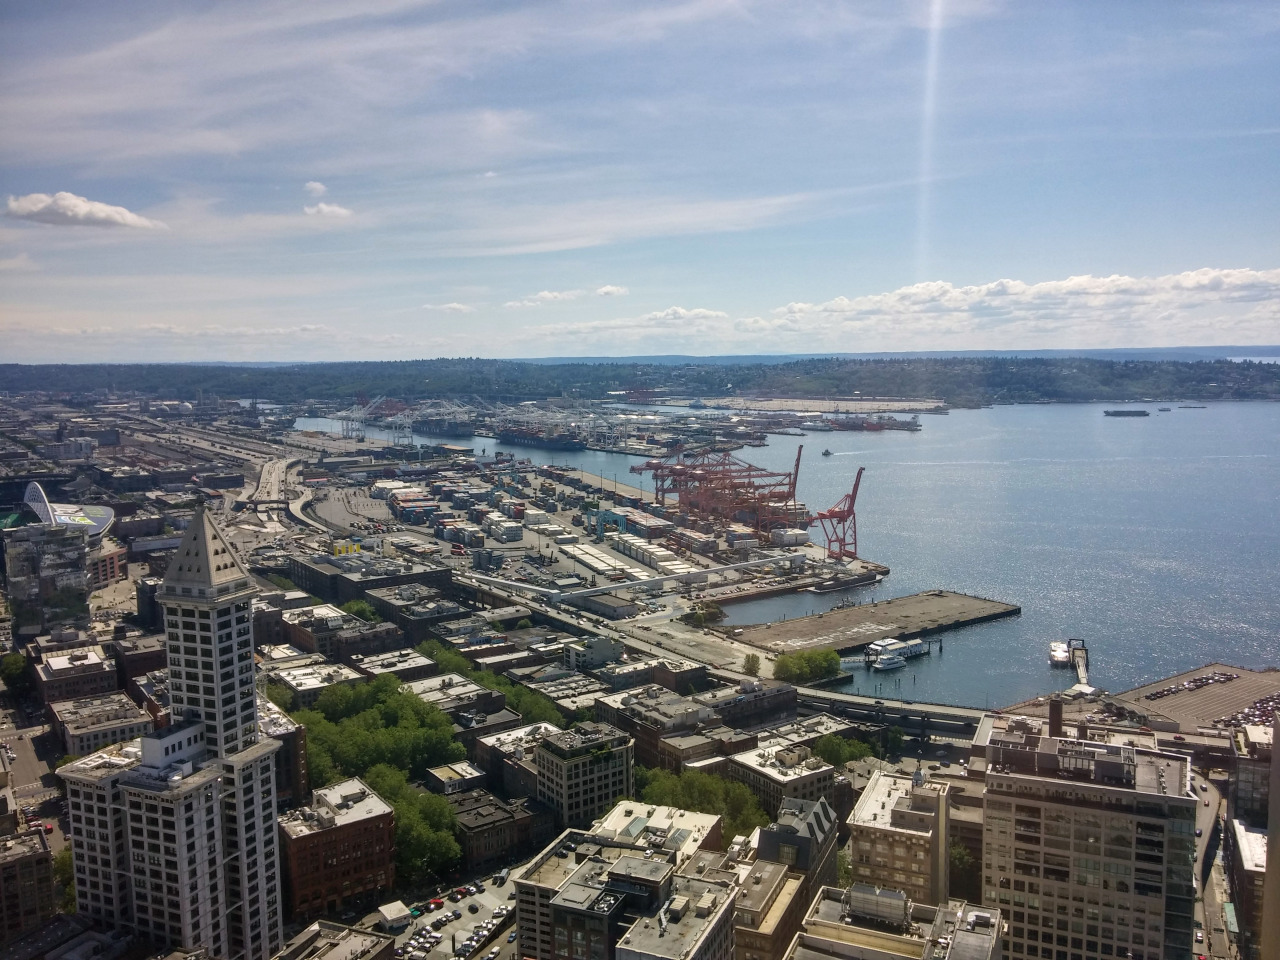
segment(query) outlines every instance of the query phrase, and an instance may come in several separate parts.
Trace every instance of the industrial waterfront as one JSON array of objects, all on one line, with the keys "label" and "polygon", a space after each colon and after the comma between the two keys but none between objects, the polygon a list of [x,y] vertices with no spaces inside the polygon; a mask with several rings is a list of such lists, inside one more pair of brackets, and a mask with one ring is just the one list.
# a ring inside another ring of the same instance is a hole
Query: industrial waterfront
[{"label": "industrial waterfront", "polygon": [[[813,511],[828,506],[848,492],[858,465],[868,467],[857,501],[860,554],[893,570],[879,585],[830,594],[794,593],[729,605],[729,624],[776,622],[830,609],[839,603],[886,599],[934,589],[951,590],[1020,605],[1021,616],[949,632],[943,654],[921,658],[894,676],[904,698],[997,707],[1063,687],[1065,677],[1047,667],[1047,643],[1070,636],[1086,637],[1093,659],[1091,678],[1102,689],[1120,690],[1217,660],[1253,667],[1273,666],[1280,619],[1270,580],[1280,564],[1280,406],[1258,403],[1215,403],[1202,410],[1177,410],[1144,418],[1103,418],[1100,405],[1004,406],[926,418],[919,433],[826,433],[772,438],[767,446],[747,451],[748,459],[768,469],[789,469],[798,444],[805,444],[796,493]],[[609,480],[651,490],[650,477],[628,473],[641,458],[596,452],[521,449],[522,455],[583,469]],[[341,430],[337,422],[299,420],[296,428]],[[856,673],[847,689],[868,691],[873,678]],[[476,450],[493,443],[476,438]]]}]

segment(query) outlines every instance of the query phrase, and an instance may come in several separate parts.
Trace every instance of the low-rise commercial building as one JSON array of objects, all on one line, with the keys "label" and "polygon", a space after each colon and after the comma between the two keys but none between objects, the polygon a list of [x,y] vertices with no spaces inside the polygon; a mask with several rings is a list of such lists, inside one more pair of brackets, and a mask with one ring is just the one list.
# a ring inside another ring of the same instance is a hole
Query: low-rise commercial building
[{"label": "low-rise commercial building", "polygon": [[446,796],[482,788],[487,780],[486,772],[468,761],[459,761],[427,769],[421,783],[429,792]]},{"label": "low-rise commercial building", "polygon": [[390,891],[394,884],[394,815],[391,807],[358,778],[353,778],[313,792],[311,805],[292,811],[279,819],[280,851],[286,909],[295,920],[307,920],[320,914],[340,911],[353,900]]},{"label": "low-rise commercial building", "polygon": [[691,700],[715,711],[726,726],[737,728],[748,728],[768,726],[794,720],[796,716],[797,702],[796,687],[781,681],[748,678],[741,681],[735,686],[723,687],[692,695]]},{"label": "low-rise commercial building", "polygon": [[94,646],[48,657],[45,661],[34,668],[37,692],[40,698],[45,704],[94,696],[111,692],[117,689],[119,681],[114,661],[106,655],[101,646]]},{"label": "low-rise commercial building", "polygon": [[367,679],[345,664],[318,663],[299,666],[286,666],[271,670],[268,677],[289,689],[296,709],[311,707],[325,688],[340,685],[355,685]]},{"label": "low-rise commercial building", "polygon": [[425,702],[435,705],[443,712],[453,717],[462,712],[489,714],[503,709],[506,704],[505,694],[483,687],[459,674],[443,674],[411,682],[405,685],[407,689]]},{"label": "low-rise commercial building", "polygon": [[394,960],[395,937],[374,931],[349,927],[319,919],[308,926],[286,943],[273,960]]},{"label": "low-rise commercial building", "polygon": [[949,784],[885,773],[876,771],[848,820],[850,832],[850,852],[854,877],[857,882],[903,890],[914,902],[937,905],[948,900],[949,838]]},{"label": "low-rise commercial building", "polygon": [[367,677],[376,678],[385,674],[391,674],[406,682],[427,678],[438,672],[438,666],[433,660],[412,649],[402,649],[384,653],[370,654],[356,654],[349,656],[347,662],[358,672]]},{"label": "low-rise commercial building", "polygon": [[66,753],[75,756],[84,756],[115,743],[134,739],[152,731],[155,727],[154,721],[148,712],[139,707],[123,691],[114,691],[110,693],[50,704],[49,710],[54,728],[61,739]]},{"label": "low-rise commercial building", "polygon": [[678,733],[697,730],[700,726],[719,726],[719,718],[714,710],[655,684],[649,686],[599,697],[595,703],[596,719],[629,733],[636,742],[636,762],[648,767],[661,766],[659,742],[663,737]]},{"label": "low-rise commercial building", "polygon": [[464,871],[479,872],[491,865],[521,856],[548,843],[556,834],[556,817],[551,809],[529,798],[518,798],[508,801],[502,800],[485,790],[476,788],[451,794],[449,801],[455,812],[455,835],[462,850]]},{"label": "low-rise commercial building", "polygon": [[119,541],[109,536],[103,536],[98,542],[91,545],[86,553],[86,570],[91,590],[98,590],[127,578],[128,572],[126,547]]},{"label": "low-rise commercial building", "polygon": [[27,932],[40,927],[56,913],[51,853],[43,830],[32,830],[0,838],[0,944],[7,943]]},{"label": "low-rise commercial building", "polygon": [[476,765],[486,771],[488,789],[506,797],[536,797],[538,777],[534,756],[537,748],[546,736],[561,732],[561,728],[552,723],[540,722],[477,738],[473,750]]},{"label": "low-rise commercial building", "polygon": [[758,749],[734,755],[724,767],[724,775],[729,779],[744,783],[756,794],[766,814],[773,816],[780,810],[783,800],[791,798],[815,801],[821,798],[835,805],[835,771],[833,766],[815,755],[806,746],[792,746],[776,750]]},{"label": "low-rise commercial building", "polygon": [[999,909],[972,905],[962,900],[952,900],[941,906],[914,904],[901,892],[856,883],[848,890],[825,886],[815,898],[783,960],[954,960],[1002,960],[1002,936],[1008,924]]},{"label": "low-rise commercial building", "polygon": [[[735,906],[739,888],[737,873],[704,865],[694,854],[705,845],[706,833],[695,837],[695,829],[677,826],[686,820],[686,812],[628,803],[621,825],[597,832],[566,831],[512,879],[517,893],[517,917],[520,955],[531,960],[549,960],[576,955],[601,960],[732,960]],[[649,830],[659,816],[666,832]],[[690,826],[702,815],[687,815]]]},{"label": "low-rise commercial building", "polygon": [[257,697],[259,735],[273,738],[281,744],[275,759],[276,796],[280,807],[287,809],[303,802],[311,793],[307,752],[306,728],[295,721],[261,692]]}]

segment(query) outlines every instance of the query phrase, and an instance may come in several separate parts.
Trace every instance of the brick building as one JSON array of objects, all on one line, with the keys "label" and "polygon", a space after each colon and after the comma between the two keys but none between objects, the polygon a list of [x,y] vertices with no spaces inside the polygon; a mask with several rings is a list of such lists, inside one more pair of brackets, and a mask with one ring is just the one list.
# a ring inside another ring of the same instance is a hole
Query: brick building
[{"label": "brick building", "polygon": [[292,811],[279,821],[284,886],[283,893],[286,911],[294,921],[303,921],[345,909],[351,901],[369,894],[385,895],[394,886],[394,815],[391,807],[356,777],[314,792],[311,806]]}]

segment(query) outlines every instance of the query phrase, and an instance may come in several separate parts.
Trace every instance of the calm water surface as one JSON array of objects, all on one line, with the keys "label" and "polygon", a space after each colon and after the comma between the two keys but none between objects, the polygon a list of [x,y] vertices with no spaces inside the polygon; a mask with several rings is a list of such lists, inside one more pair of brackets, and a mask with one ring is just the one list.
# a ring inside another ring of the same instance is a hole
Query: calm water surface
[{"label": "calm water surface", "polygon": [[[797,495],[814,510],[831,505],[850,489],[858,465],[867,467],[857,502],[860,554],[891,567],[892,575],[880,587],[831,595],[798,594],[731,606],[731,623],[777,621],[827,609],[843,597],[884,599],[940,587],[1017,603],[1024,609],[1021,617],[945,634],[945,650],[886,677],[859,674],[849,687],[924,701],[1000,706],[1066,686],[1067,673],[1046,666],[1049,640],[1082,637],[1091,649],[1091,682],[1114,691],[1216,660],[1252,667],[1280,666],[1280,404],[1218,403],[1199,410],[1174,410],[1141,418],[1107,418],[1098,405],[1013,406],[924,417],[921,433],[816,433],[804,438],[773,437],[768,447],[742,450],[738,455],[768,469],[790,470],[798,443],[805,444]],[[636,458],[591,452],[576,454],[521,449],[521,453],[641,485],[627,470]],[[298,429],[323,429],[336,423],[299,420]]]}]

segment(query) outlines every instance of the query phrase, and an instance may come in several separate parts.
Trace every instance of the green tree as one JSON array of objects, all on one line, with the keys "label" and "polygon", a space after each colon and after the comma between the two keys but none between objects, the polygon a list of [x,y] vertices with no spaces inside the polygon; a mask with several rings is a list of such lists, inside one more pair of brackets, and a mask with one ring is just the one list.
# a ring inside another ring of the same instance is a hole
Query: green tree
[{"label": "green tree", "polygon": [[978,862],[963,844],[953,840],[949,848],[949,884],[950,894],[955,897],[960,897],[976,903],[981,895],[980,872]]},{"label": "green tree", "polygon": [[298,590],[297,585],[291,580],[281,575],[275,574],[270,574],[265,578],[282,591],[290,592]]},{"label": "green tree", "polygon": [[837,854],[838,882],[839,886],[846,889],[850,887],[854,881],[851,855],[847,848],[841,848]]},{"label": "green tree", "polygon": [[74,871],[71,847],[67,846],[52,857],[52,870],[54,882],[61,891],[60,912],[65,913],[75,913],[77,909],[76,892],[74,878]]},{"label": "green tree", "polygon": [[775,679],[798,684],[804,684],[836,677],[840,672],[840,656],[835,650],[810,650],[779,655],[774,662],[773,674]]},{"label": "green tree", "polygon": [[760,806],[758,799],[744,784],[695,770],[686,770],[679,774],[657,769],[644,770],[637,766],[637,788],[644,802],[721,815],[724,819],[723,829],[726,836],[746,835],[756,828],[767,825],[770,821]]},{"label": "green tree", "polygon": [[26,657],[22,654],[17,652],[11,652],[0,658],[0,678],[8,689],[17,696],[23,696],[31,687],[31,680]]},{"label": "green tree", "polygon": [[749,653],[744,657],[743,666],[743,671],[747,676],[758,677],[760,672],[761,662],[759,654],[753,653]]},{"label": "green tree", "polygon": [[520,630],[531,629],[533,625],[532,621],[526,617],[518,621],[514,629]]},{"label": "green tree", "polygon": [[872,755],[872,750],[869,745],[859,740],[846,738],[832,734],[828,734],[819,739],[813,746],[813,753],[834,766],[842,767],[848,762],[867,758]]},{"label": "green tree", "polygon": [[372,605],[368,601],[357,599],[348,602],[341,607],[342,611],[369,623],[378,623],[383,620]]},{"label": "green tree", "polygon": [[285,684],[269,679],[264,685],[263,691],[269,700],[287,713],[293,710],[295,703],[294,693]]}]

